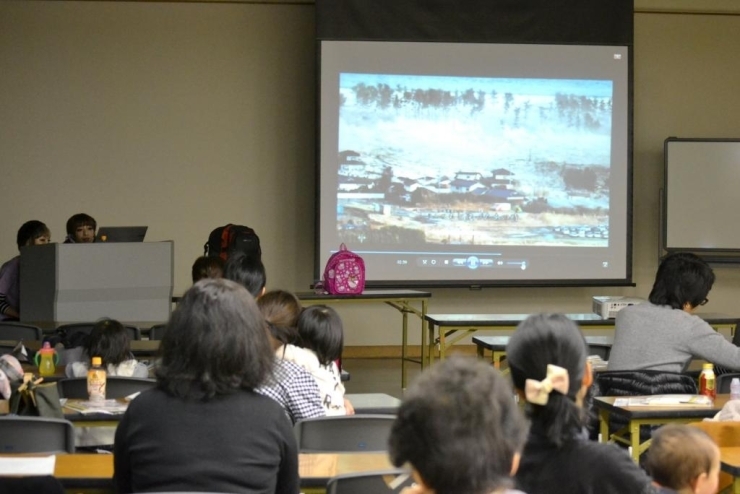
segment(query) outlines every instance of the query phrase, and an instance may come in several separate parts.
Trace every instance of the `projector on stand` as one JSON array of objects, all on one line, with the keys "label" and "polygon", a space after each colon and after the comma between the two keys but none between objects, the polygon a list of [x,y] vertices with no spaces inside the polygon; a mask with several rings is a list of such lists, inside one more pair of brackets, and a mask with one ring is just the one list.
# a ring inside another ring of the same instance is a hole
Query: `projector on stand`
[{"label": "projector on stand", "polygon": [[646,302],[644,299],[635,297],[607,296],[593,296],[593,312],[605,319],[615,318],[617,312],[626,307]]}]

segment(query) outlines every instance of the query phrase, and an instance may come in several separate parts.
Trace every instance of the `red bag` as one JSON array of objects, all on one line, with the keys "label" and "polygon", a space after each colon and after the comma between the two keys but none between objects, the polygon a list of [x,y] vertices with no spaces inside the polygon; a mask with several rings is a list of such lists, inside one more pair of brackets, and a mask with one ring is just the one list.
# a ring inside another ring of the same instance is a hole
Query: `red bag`
[{"label": "red bag", "polygon": [[323,282],[323,286],[327,293],[334,295],[341,294],[362,294],[365,284],[365,269],[364,260],[358,255],[348,250],[345,244],[342,243],[338,252],[334,253],[328,260],[324,271]]}]

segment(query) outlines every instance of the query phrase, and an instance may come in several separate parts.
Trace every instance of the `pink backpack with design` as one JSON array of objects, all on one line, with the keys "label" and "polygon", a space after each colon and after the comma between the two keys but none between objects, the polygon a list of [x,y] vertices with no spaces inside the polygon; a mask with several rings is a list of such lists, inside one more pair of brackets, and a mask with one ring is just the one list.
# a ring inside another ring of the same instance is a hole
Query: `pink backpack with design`
[{"label": "pink backpack with design", "polygon": [[348,250],[345,244],[342,243],[338,252],[332,254],[328,260],[324,271],[323,282],[323,287],[327,293],[334,295],[341,294],[362,294],[365,284],[365,269],[364,260],[358,255]]}]

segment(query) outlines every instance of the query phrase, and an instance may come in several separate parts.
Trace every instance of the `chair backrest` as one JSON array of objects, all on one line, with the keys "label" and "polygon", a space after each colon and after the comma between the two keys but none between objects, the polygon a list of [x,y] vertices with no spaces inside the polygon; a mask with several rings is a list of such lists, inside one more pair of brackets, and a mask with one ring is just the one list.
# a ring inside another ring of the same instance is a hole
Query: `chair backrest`
[{"label": "chair backrest", "polygon": [[166,328],[166,324],[158,324],[153,326],[149,330],[149,340],[161,340],[164,334]]},{"label": "chair backrest", "polygon": [[361,473],[339,475],[330,479],[327,484],[327,494],[383,494],[400,493],[403,489],[412,485],[414,480],[408,470],[396,469]]},{"label": "chair backrest", "polygon": [[740,373],[725,373],[717,376],[717,393],[724,394],[729,394],[731,382],[733,378],[740,378]]},{"label": "chair backrest", "polygon": [[75,449],[74,434],[74,428],[72,423],[66,420],[42,417],[30,417],[10,415],[8,416],[0,416],[0,453],[4,454],[25,453],[48,453],[61,452],[74,453]]},{"label": "chair backrest", "polygon": [[[136,378],[109,376],[106,383],[106,398],[110,399],[125,398],[126,396],[152,388],[156,385],[156,380]],[[84,399],[88,399],[87,382],[87,378],[69,378],[60,380],[57,384],[59,392],[61,398]]]},{"label": "chair backrest", "polygon": [[7,354],[12,354],[15,348],[15,345],[0,345],[0,356]]},{"label": "chair backrest", "polygon": [[42,340],[43,334],[41,328],[31,325],[16,322],[2,321],[0,323],[0,340],[14,340],[37,341]]},{"label": "chair backrest", "polygon": [[369,415],[336,416],[315,418],[300,421],[295,424],[294,430],[299,450],[303,452],[342,452],[375,451],[380,452],[387,451],[389,435],[395,416],[391,415]]},{"label": "chair backrest", "polygon": [[[91,322],[89,323],[76,323],[64,324],[57,327],[57,331],[63,330],[69,336],[77,332],[83,332],[89,335],[95,323]],[[124,325],[128,332],[131,340],[141,340],[141,332],[139,328],[134,326]]]}]

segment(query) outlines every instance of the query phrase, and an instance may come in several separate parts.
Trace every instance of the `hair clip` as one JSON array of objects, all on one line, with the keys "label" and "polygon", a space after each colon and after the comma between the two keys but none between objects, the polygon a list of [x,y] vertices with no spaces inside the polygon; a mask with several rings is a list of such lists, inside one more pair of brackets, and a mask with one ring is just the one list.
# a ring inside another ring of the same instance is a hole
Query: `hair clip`
[{"label": "hair clip", "polygon": [[568,371],[564,368],[552,364],[548,364],[546,378],[541,381],[530,379],[525,380],[525,400],[533,404],[540,405],[547,405],[549,398],[549,393],[553,390],[565,395],[568,393],[569,385],[569,378]]}]

